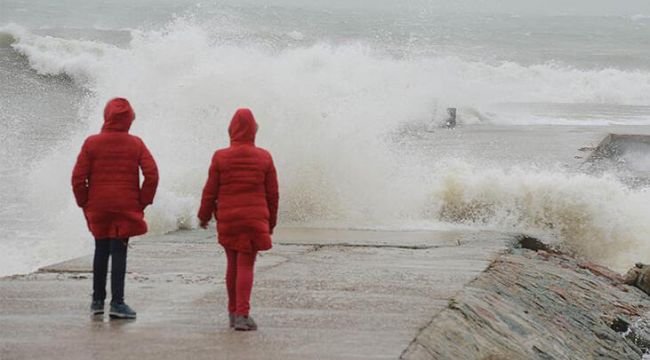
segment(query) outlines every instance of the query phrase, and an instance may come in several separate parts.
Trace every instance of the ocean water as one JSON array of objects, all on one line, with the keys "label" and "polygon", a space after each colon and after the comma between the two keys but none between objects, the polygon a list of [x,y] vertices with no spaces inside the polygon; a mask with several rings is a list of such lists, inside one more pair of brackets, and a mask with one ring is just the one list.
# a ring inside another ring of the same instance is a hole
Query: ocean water
[{"label": "ocean water", "polygon": [[[161,182],[156,202],[146,213],[153,234],[196,227],[195,214],[212,151],[227,144],[227,124],[236,107],[250,106],[260,122],[259,145],[273,151],[281,179],[281,224],[286,225],[390,229],[477,227],[549,235],[583,256],[621,270],[637,261],[650,261],[650,195],[644,186],[630,186],[613,170],[586,174],[574,157],[576,149],[610,132],[650,133],[650,12],[644,5],[607,16],[576,8],[565,14],[472,6],[472,0],[448,6],[443,2],[303,2],[297,1],[200,3],[176,0],[125,2],[0,0],[0,275],[29,272],[43,265],[90,252],[93,248],[79,208],[75,206],[69,183],[71,169],[84,137],[100,129],[104,103],[115,95],[129,97],[138,115],[131,132],[143,137],[159,163]],[[458,107],[459,129],[439,129],[446,107]],[[631,155],[630,163],[648,164],[646,152]]]}]

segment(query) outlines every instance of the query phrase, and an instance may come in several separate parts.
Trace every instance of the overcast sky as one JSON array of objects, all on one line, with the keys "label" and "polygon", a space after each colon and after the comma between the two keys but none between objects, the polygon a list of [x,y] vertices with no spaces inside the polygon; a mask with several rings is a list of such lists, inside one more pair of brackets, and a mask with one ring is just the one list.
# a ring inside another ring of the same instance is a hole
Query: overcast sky
[{"label": "overcast sky", "polygon": [[574,14],[597,15],[623,15],[650,14],[650,0],[460,0],[456,3],[465,3],[468,5],[478,5],[484,10],[500,10],[501,12],[532,13],[557,14],[568,13]]},{"label": "overcast sky", "polygon": [[639,14],[650,15],[650,0],[248,0],[248,2],[282,5],[290,5],[311,8],[331,7],[336,8],[409,8],[414,10],[421,9],[425,11],[436,11],[498,13],[512,13],[522,15],[536,14],[549,15],[560,15],[564,14],[577,15],[635,15]]}]

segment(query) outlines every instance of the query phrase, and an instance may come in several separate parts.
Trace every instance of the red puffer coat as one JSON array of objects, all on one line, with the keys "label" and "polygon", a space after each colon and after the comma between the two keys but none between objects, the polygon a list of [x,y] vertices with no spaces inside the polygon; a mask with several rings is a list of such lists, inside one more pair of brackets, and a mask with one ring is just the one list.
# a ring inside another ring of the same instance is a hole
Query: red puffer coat
[{"label": "red puffer coat", "polygon": [[277,175],[270,152],[254,145],[257,126],[253,114],[249,109],[239,109],[233,117],[229,129],[231,144],[229,148],[217,150],[212,158],[208,179],[203,190],[201,205],[198,214],[200,221],[204,224],[210,221],[214,213],[217,220],[218,240],[225,248],[241,252],[248,252],[267,250],[272,247],[271,235],[276,224],[279,200]]},{"label": "red puffer coat", "polygon": [[[141,139],[128,133],[135,115],[128,101],[122,98],[116,98],[107,103],[104,113],[104,124],[100,134],[90,136],[85,141],[79,155],[72,174],[72,185],[77,204],[83,209],[90,231],[96,239],[124,238],[141,235],[147,232],[147,225],[144,219],[144,208],[153,202],[158,182],[158,171],[154,159]],[[144,176],[144,182],[140,188],[140,167]]]}]

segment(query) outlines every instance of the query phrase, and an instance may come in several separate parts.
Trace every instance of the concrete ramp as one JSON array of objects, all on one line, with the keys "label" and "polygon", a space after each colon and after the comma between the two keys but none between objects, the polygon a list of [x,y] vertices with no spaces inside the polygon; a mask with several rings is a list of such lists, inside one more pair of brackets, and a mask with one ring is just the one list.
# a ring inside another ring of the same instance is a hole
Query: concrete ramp
[{"label": "concrete ramp", "polygon": [[252,302],[252,313],[261,329],[251,333],[232,332],[228,327],[225,286],[223,280],[225,265],[224,253],[216,243],[214,233],[206,231],[187,231],[135,241],[129,254],[126,299],[138,312],[137,321],[92,321],[88,314],[92,284],[92,260],[89,256],[47,267],[36,273],[0,279],[0,359],[257,359],[397,359],[415,337],[463,286],[479,275],[505,248],[513,236],[495,232],[445,231],[397,232],[313,229],[282,229],[276,234],[274,249],[259,256]]},{"label": "concrete ramp", "polygon": [[592,152],[585,163],[587,169],[592,172],[614,172],[628,184],[636,186],[645,186],[650,185],[650,135],[624,134],[608,134]]}]

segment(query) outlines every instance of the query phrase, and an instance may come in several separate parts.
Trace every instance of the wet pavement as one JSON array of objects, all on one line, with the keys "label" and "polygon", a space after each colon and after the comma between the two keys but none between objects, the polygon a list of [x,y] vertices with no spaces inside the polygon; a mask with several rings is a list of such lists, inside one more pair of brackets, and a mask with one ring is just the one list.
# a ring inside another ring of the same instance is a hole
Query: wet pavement
[{"label": "wet pavement", "polygon": [[506,247],[512,235],[482,231],[416,231],[410,232],[329,230],[321,229],[282,229],[275,235],[275,247],[258,258],[251,313],[259,325],[259,331],[246,333],[231,331],[228,326],[224,280],[225,256],[211,231],[187,231],[136,240],[129,251],[126,300],[138,313],[137,321],[92,320],[88,313],[92,283],[92,260],[89,256],[47,267],[33,274],[0,279],[0,359],[333,359],[397,359],[413,340],[466,284],[479,275]]}]

